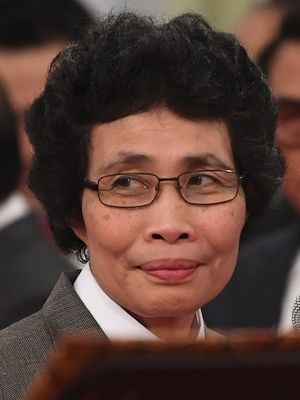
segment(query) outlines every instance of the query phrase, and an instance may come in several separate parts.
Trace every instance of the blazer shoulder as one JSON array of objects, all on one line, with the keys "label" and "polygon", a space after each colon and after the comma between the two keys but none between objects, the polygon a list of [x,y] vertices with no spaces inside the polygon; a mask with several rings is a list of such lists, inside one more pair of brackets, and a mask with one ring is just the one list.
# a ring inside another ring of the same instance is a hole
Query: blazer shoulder
[{"label": "blazer shoulder", "polygon": [[7,400],[20,398],[20,396],[28,386],[32,380],[32,378],[36,373],[44,365],[50,354],[54,349],[54,345],[50,333],[45,324],[40,312],[28,317],[0,331],[0,399]]}]

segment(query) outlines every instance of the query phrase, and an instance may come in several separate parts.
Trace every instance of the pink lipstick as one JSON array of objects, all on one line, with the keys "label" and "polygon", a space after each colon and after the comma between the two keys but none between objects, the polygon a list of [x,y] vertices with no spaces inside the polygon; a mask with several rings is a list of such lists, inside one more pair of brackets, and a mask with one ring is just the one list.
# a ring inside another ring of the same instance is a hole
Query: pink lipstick
[{"label": "pink lipstick", "polygon": [[160,260],[156,260],[144,263],[145,264],[140,265],[141,270],[149,275],[160,279],[166,282],[173,283],[179,283],[183,281],[193,274],[198,267],[199,263],[195,261],[183,259],[162,259]]}]

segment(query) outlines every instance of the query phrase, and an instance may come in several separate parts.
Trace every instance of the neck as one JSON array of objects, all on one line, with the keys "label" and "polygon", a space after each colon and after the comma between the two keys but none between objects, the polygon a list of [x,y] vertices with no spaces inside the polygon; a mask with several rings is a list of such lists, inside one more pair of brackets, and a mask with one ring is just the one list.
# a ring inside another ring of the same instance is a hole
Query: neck
[{"label": "neck", "polygon": [[155,318],[146,318],[141,321],[151,332],[161,339],[165,341],[179,341],[186,340],[188,341],[197,339],[199,330],[199,324],[196,317],[196,313],[193,313],[184,317],[164,318],[159,319]]}]

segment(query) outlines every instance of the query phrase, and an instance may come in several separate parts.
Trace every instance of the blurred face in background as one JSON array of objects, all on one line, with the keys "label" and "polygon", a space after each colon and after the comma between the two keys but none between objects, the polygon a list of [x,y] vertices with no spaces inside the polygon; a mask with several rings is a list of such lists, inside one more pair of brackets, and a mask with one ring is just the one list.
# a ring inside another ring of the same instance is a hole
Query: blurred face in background
[{"label": "blurred face in background", "polygon": [[271,63],[269,71],[269,81],[274,93],[278,100],[279,112],[279,116],[277,136],[277,141],[287,162],[287,171],[284,183],[284,191],[295,208],[300,211],[300,111],[300,41],[285,41],[278,49]]},{"label": "blurred face in background", "polygon": [[239,21],[234,33],[236,34],[247,49],[254,60],[257,60],[260,54],[267,45],[273,40],[277,33],[286,11],[283,7],[275,4],[265,4],[255,7],[251,10]]},{"label": "blurred face in background", "polygon": [[24,113],[33,100],[43,89],[49,65],[52,60],[55,56],[66,44],[65,42],[54,42],[34,47],[30,47],[23,49],[8,49],[0,48],[0,76],[4,83],[9,94],[13,106],[17,114],[18,121],[23,168],[22,183],[25,184],[31,159],[31,148],[24,130]]}]

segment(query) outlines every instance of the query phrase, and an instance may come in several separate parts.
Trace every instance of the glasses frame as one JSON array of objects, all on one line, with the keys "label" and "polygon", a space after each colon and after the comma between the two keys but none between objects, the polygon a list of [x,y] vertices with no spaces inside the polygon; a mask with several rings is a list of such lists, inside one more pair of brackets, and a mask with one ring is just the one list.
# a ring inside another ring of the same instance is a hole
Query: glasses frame
[{"label": "glasses frame", "polygon": [[[207,206],[211,205],[222,204],[233,200],[237,197],[241,183],[241,182],[244,177],[243,175],[238,175],[236,171],[232,169],[203,169],[201,170],[184,172],[176,177],[165,178],[161,178],[156,175],[152,173],[145,173],[133,172],[127,173],[111,174],[100,177],[97,182],[92,181],[84,177],[83,183],[83,187],[97,192],[100,203],[108,207],[117,208],[126,208],[130,209],[146,207],[150,205],[156,201],[160,193],[160,183],[168,181],[172,182],[176,182],[176,188],[179,195],[187,204],[203,206]],[[102,201],[100,195],[99,184],[100,180],[106,177],[119,176],[122,176],[135,175],[141,176],[142,175],[152,176],[156,178],[158,182],[157,188],[155,186],[156,193],[153,199],[149,203],[141,205],[133,206],[119,206],[107,204]],[[210,203],[199,203],[191,202],[185,199],[181,192],[181,189],[179,184],[179,180],[183,175],[195,173],[203,173],[206,172],[222,172],[231,173],[235,175],[237,179],[236,193],[233,197],[227,200]]]},{"label": "glasses frame", "polygon": [[279,123],[290,121],[297,119],[299,119],[300,115],[300,100],[295,98],[289,97],[280,97],[277,99],[278,115],[278,119]]}]

